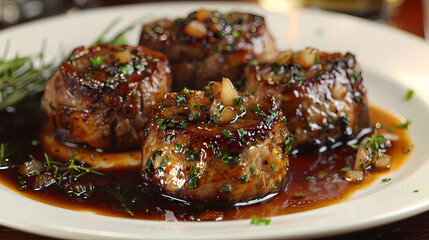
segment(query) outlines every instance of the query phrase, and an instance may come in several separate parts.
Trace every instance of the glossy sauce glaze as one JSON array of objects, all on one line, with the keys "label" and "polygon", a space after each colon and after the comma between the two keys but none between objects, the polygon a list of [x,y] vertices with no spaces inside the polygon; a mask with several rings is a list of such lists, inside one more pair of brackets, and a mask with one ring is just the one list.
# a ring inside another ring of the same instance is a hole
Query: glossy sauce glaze
[{"label": "glossy sauce glaze", "polygon": [[[405,161],[412,145],[406,130],[397,126],[403,122],[399,119],[375,107],[371,107],[373,124],[380,127],[379,131],[399,136],[399,140],[392,142],[392,146],[387,149],[387,154],[392,156],[391,170],[373,170],[365,173],[365,179],[360,183],[350,183],[344,180],[344,172],[339,171],[344,167],[353,166],[356,150],[349,147],[339,148],[315,155],[307,155],[303,153],[290,155],[290,177],[284,189],[278,194],[269,200],[261,201],[249,206],[233,206],[209,205],[202,203],[189,204],[163,196],[143,185],[139,170],[135,167],[128,170],[104,171],[105,176],[88,174],[82,179],[81,183],[90,183],[96,188],[87,199],[74,192],[67,193],[64,189],[52,185],[44,189],[37,191],[31,189],[30,178],[24,184],[28,185],[27,189],[17,190],[23,185],[22,178],[18,172],[18,165],[29,160],[29,154],[42,161],[44,151],[39,142],[41,129],[47,120],[41,110],[37,101],[26,103],[17,108],[11,108],[0,114],[0,142],[8,142],[13,146],[19,149],[16,154],[10,157],[10,161],[14,167],[0,170],[0,180],[2,184],[29,198],[55,206],[81,211],[89,211],[109,216],[156,220],[177,221],[231,220],[252,218],[252,216],[267,217],[305,211],[331,205],[347,199],[355,192],[368,186],[376,181],[381,181],[381,175],[397,170]],[[115,192],[122,196],[122,202],[115,198]],[[32,121],[27,121],[31,115]],[[53,159],[59,161],[62,159]]]}]

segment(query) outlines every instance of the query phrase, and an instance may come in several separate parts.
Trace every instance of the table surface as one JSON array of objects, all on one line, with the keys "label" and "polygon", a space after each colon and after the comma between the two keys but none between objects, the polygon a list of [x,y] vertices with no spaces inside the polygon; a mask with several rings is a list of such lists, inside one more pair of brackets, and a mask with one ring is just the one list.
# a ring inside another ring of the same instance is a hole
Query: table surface
[{"label": "table surface", "polygon": [[[369,239],[373,240],[388,239],[397,239],[418,240],[429,239],[429,211],[413,217],[390,224],[379,227],[329,238],[325,238],[324,240],[338,240],[342,239],[355,240]],[[406,0],[399,8],[397,14],[386,22],[386,24],[396,28],[398,28],[424,38],[422,2],[423,0]],[[53,239],[32,234],[1,226],[0,227],[0,239],[21,239],[44,240]],[[101,6],[114,5],[119,1],[106,0],[96,0],[91,3]],[[142,1],[134,0],[121,1],[122,2],[134,3]],[[0,29],[8,26],[0,24]]]}]

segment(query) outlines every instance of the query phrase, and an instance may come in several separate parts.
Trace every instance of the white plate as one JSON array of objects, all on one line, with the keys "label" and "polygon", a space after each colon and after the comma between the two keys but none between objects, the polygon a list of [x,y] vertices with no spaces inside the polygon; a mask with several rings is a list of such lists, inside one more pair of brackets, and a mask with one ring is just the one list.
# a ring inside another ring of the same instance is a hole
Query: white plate
[{"label": "white plate", "polygon": [[[378,24],[346,16],[316,11],[276,8],[276,12],[262,9],[255,5],[236,3],[204,3],[192,2],[137,5],[79,12],[34,22],[5,30],[0,32],[0,46],[4,46],[7,39],[11,40],[10,56],[17,52],[25,54],[38,52],[43,41],[47,42],[47,56],[57,56],[61,53],[67,52],[77,46],[91,43],[110,22],[119,15],[122,19],[122,26],[141,18],[147,21],[161,17],[172,17],[185,16],[189,12],[203,6],[224,11],[234,10],[247,11],[264,15],[280,49],[300,49],[306,46],[314,46],[327,51],[350,51],[356,54],[364,72],[365,83],[369,91],[369,98],[372,103],[405,116],[413,121],[413,127],[409,132],[415,145],[410,158],[402,168],[387,175],[393,179],[387,183],[379,182],[355,194],[350,200],[324,208],[284,216],[272,217],[272,223],[268,226],[251,226],[248,220],[241,221],[193,223],[189,222],[162,222],[116,218],[97,215],[87,212],[78,212],[47,205],[26,198],[0,185],[0,224],[14,228],[44,235],[65,238],[106,239],[222,239],[297,238],[321,237],[373,227],[405,218],[429,210],[429,183],[427,179],[429,168],[429,149],[426,144],[428,131],[429,107],[429,47],[423,44],[423,40]],[[417,93],[411,101],[404,101],[404,95],[408,88],[413,88]],[[140,28],[129,34],[130,43],[137,43]],[[413,193],[416,188],[419,192]]]}]

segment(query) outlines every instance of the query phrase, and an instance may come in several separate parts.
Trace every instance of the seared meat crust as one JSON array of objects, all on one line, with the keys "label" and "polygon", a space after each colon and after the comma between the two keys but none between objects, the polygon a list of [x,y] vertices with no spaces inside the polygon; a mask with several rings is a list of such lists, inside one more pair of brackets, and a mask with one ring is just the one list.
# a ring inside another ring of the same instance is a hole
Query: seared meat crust
[{"label": "seared meat crust", "polygon": [[[268,97],[256,98],[252,96],[240,96],[233,107],[225,105],[221,102],[219,95],[219,82],[211,85],[209,89],[204,91],[191,91],[187,93],[169,93],[165,97],[149,122],[148,136],[143,146],[142,176],[145,182],[172,196],[189,201],[222,202],[234,203],[262,197],[268,194],[277,192],[285,180],[288,172],[288,159],[287,155],[290,149],[292,138],[284,123],[282,113],[274,98]],[[237,115],[228,122],[224,122],[226,111],[232,111]]]},{"label": "seared meat crust", "polygon": [[242,77],[245,64],[253,60],[262,61],[267,61],[274,58],[277,53],[273,40],[267,28],[263,17],[246,13],[235,13],[223,14],[202,9],[192,13],[184,19],[163,19],[144,25],[141,35],[140,44],[162,52],[170,59],[174,81],[172,89],[179,91],[186,87],[194,89],[200,89],[210,81],[220,81],[223,76],[237,81]]},{"label": "seared meat crust", "polygon": [[147,122],[152,109],[162,98],[165,92],[169,91],[171,84],[171,78],[167,58],[161,53],[142,47],[97,45],[88,48],[82,47],[77,48],[70,54],[69,58],[60,65],[59,71],[47,84],[43,101],[44,108],[53,122],[56,135],[60,141],[67,143],[87,144],[92,147],[106,149],[114,149],[134,148],[142,145],[142,130]]},{"label": "seared meat crust", "polygon": [[341,141],[345,141],[354,137],[364,128],[370,126],[370,111],[367,104],[366,93],[360,69],[353,54],[348,53],[344,55],[337,53],[332,54],[320,52],[316,49],[308,48],[304,51],[297,53],[286,52],[280,53],[276,63],[265,63],[254,66],[249,66],[246,70],[246,90],[258,96],[272,95],[280,102],[281,107],[288,122],[288,127],[294,137],[294,147],[300,146],[314,148],[332,144]]}]

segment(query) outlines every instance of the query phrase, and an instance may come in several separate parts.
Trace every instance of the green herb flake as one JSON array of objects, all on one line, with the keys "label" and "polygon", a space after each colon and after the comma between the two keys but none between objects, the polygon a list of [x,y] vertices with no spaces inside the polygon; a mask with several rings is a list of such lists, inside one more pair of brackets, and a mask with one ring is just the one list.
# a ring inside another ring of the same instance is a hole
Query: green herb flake
[{"label": "green herb flake", "polygon": [[194,166],[193,165],[190,169],[190,176],[188,182],[188,188],[193,189],[198,188],[198,172],[196,167]]},{"label": "green herb flake", "polygon": [[250,166],[250,171],[252,177],[255,173],[255,168],[253,164]]},{"label": "green herb flake", "polygon": [[414,193],[418,193],[419,191],[420,190],[416,189],[412,192]]},{"label": "green herb flake", "polygon": [[220,191],[222,192],[231,193],[232,191],[232,189],[230,185],[223,185],[220,187]]},{"label": "green herb flake", "polygon": [[185,87],[182,91],[182,92],[186,94],[189,93],[189,89]]},{"label": "green herb flake", "polygon": [[388,182],[392,179],[390,178],[384,178],[383,177],[382,182]]},{"label": "green herb flake", "polygon": [[260,218],[256,216],[253,216],[251,219],[251,220],[250,224],[253,225],[269,225],[271,223],[271,219],[266,219]]},{"label": "green herb flake", "polygon": [[186,103],[187,100],[185,96],[182,96],[178,94],[177,93],[175,99],[176,105],[178,105]]},{"label": "green herb flake", "polygon": [[340,171],[342,172],[346,172],[353,169],[350,168],[352,167],[343,167]]},{"label": "green herb flake", "polygon": [[105,61],[105,57],[103,56],[97,56],[93,58],[90,58],[90,60],[93,66],[96,67],[100,67],[103,62]]},{"label": "green herb flake", "polygon": [[223,130],[221,131],[224,136],[228,138],[231,138],[231,134],[227,131],[225,130]]},{"label": "green herb flake", "polygon": [[285,153],[289,151],[291,149],[293,142],[293,136],[291,134],[287,134],[285,138],[282,146],[283,150]]},{"label": "green herb flake", "polygon": [[247,173],[246,173],[240,178],[240,182],[243,184],[247,182],[248,178]]},{"label": "green herb flake", "polygon": [[405,149],[404,147],[403,152],[406,153],[410,152],[410,149],[406,148]]},{"label": "green herb flake", "polygon": [[413,98],[414,94],[414,90],[409,89],[406,93],[405,98],[407,100],[411,100]]},{"label": "green herb flake", "polygon": [[398,127],[401,128],[405,129],[409,128],[412,123],[408,118],[405,123],[399,124]]},{"label": "green herb flake", "polygon": [[272,170],[275,171],[276,169],[276,167],[274,163],[271,165]]},{"label": "green herb flake", "polygon": [[303,180],[308,181],[315,181],[318,179],[314,176],[308,176]]},{"label": "green herb flake", "polygon": [[239,136],[240,139],[244,140],[244,137],[247,133],[248,132],[243,129],[238,129],[237,132]]},{"label": "green herb flake", "polygon": [[252,67],[258,66],[258,61],[257,60],[253,60],[250,62],[250,66],[254,66]]},{"label": "green herb flake", "polygon": [[294,197],[299,198],[304,198],[305,196],[305,194],[303,193],[296,193],[295,192]]}]

